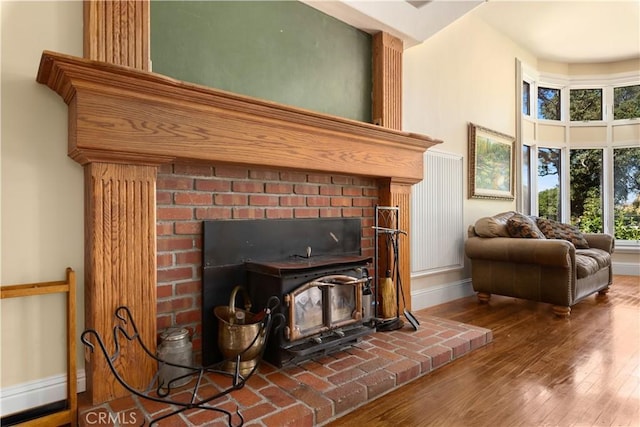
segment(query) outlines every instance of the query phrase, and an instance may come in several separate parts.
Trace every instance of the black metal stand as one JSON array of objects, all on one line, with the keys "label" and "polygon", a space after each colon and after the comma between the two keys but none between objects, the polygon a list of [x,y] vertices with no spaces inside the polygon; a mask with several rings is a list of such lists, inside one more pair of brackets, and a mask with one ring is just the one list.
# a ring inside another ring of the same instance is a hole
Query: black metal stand
[{"label": "black metal stand", "polygon": [[[81,336],[81,342],[93,352],[96,346],[89,340],[91,335],[95,338],[107,362],[112,373],[120,384],[133,394],[145,399],[178,406],[176,410],[151,420],[149,424],[151,426],[164,419],[190,409],[202,409],[220,412],[227,416],[228,425],[232,426],[232,413],[221,408],[207,405],[208,402],[242,388],[257,369],[260,363],[256,363],[252,370],[246,375],[241,375],[239,369],[243,354],[250,349],[257,340],[271,332],[274,317],[284,320],[281,314],[273,314],[273,310],[280,304],[278,298],[272,296],[264,311],[265,317],[261,320],[259,330],[255,337],[248,347],[233,358],[222,361],[206,367],[198,367],[181,365],[162,360],[155,356],[142,341],[128,306],[120,306],[115,311],[115,316],[121,323],[113,327],[113,335],[115,350],[113,354],[109,354],[99,333],[92,329],[85,330]],[[174,379],[167,384],[160,382],[158,377],[159,371],[152,379],[148,387],[143,391],[135,389],[125,381],[115,367],[116,361],[120,355],[120,335],[124,336],[129,341],[136,341],[148,356],[162,365],[166,365],[185,369],[190,372]],[[232,384],[226,389],[210,396],[199,399],[198,390],[205,374],[221,375],[232,379]],[[191,398],[189,402],[174,400],[169,397],[174,383],[192,376],[197,380],[192,389]],[[231,373],[222,368],[229,362],[235,362],[235,372]],[[236,413],[239,419],[238,427],[243,425],[244,419],[237,408]],[[263,346],[257,362],[261,361],[265,346]],[[134,332],[129,334],[126,329],[127,323]]]}]

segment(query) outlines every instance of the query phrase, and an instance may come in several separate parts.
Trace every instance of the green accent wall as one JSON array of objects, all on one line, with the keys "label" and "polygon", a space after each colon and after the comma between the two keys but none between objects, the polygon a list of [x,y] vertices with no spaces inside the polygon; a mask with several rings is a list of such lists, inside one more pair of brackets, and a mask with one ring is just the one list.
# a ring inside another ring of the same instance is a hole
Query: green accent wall
[{"label": "green accent wall", "polygon": [[153,0],[151,4],[151,54],[153,71],[181,80],[316,111],[361,121],[371,122],[371,94],[372,90],[371,59],[371,36],[298,1],[167,1]]}]

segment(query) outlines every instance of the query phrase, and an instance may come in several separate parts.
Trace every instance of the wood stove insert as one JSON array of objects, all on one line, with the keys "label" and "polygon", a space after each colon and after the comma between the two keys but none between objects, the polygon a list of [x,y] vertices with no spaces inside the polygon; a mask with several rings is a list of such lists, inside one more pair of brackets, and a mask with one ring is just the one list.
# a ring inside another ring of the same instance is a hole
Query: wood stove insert
[{"label": "wood stove insert", "polygon": [[360,218],[328,218],[323,219],[269,220],[226,220],[205,222],[203,243],[202,356],[204,364],[213,363],[221,358],[217,345],[217,321],[212,313],[215,306],[228,304],[231,291],[236,285],[242,285],[247,289],[252,305],[252,311],[259,310],[273,294],[283,302],[278,309],[286,318],[285,325],[271,333],[264,355],[265,360],[279,367],[295,363],[351,345],[373,330],[362,316],[362,290],[370,287],[369,271],[373,258],[362,255],[361,244],[362,225]]},{"label": "wood stove insert", "polygon": [[267,343],[264,359],[279,367],[300,362],[316,356],[336,351],[359,341],[361,337],[371,332],[371,327],[363,320],[362,299],[363,288],[371,279],[368,273],[368,267],[372,261],[371,257],[345,255],[279,262],[250,262],[246,264],[249,294],[261,305],[266,302],[270,295],[280,295],[282,300],[281,311],[286,320],[283,327],[273,331]]}]

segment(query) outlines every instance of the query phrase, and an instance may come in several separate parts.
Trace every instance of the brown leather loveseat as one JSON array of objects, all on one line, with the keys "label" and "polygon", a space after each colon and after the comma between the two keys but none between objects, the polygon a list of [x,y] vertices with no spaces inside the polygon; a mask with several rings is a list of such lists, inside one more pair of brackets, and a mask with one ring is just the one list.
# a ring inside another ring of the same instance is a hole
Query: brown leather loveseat
[{"label": "brown leather loveseat", "polygon": [[481,302],[487,302],[492,294],[508,296],[552,304],[554,313],[560,316],[570,316],[571,306],[595,292],[605,294],[612,282],[611,255],[615,246],[612,235],[580,233],[576,227],[540,218],[531,217],[511,211],[478,219],[474,225],[469,227],[465,251],[471,262],[473,288]]}]

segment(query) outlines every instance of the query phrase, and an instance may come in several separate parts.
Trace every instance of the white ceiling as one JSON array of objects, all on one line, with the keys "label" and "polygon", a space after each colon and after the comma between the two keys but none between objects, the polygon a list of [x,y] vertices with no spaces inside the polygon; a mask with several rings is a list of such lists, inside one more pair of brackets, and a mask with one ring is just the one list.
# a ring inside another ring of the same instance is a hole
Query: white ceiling
[{"label": "white ceiling", "polygon": [[558,62],[575,63],[588,62],[592,63],[609,62],[640,57],[640,1],[614,1],[610,0],[592,1],[523,1],[491,0],[472,12],[539,58]]},{"label": "white ceiling", "polygon": [[609,62],[640,57],[640,0],[487,0],[436,0],[424,2],[399,0],[344,0],[340,1],[326,0],[302,0],[307,4],[349,24],[368,32],[385,31],[403,40],[405,48],[421,43],[466,13],[473,13],[540,59],[570,63],[590,63]]}]

